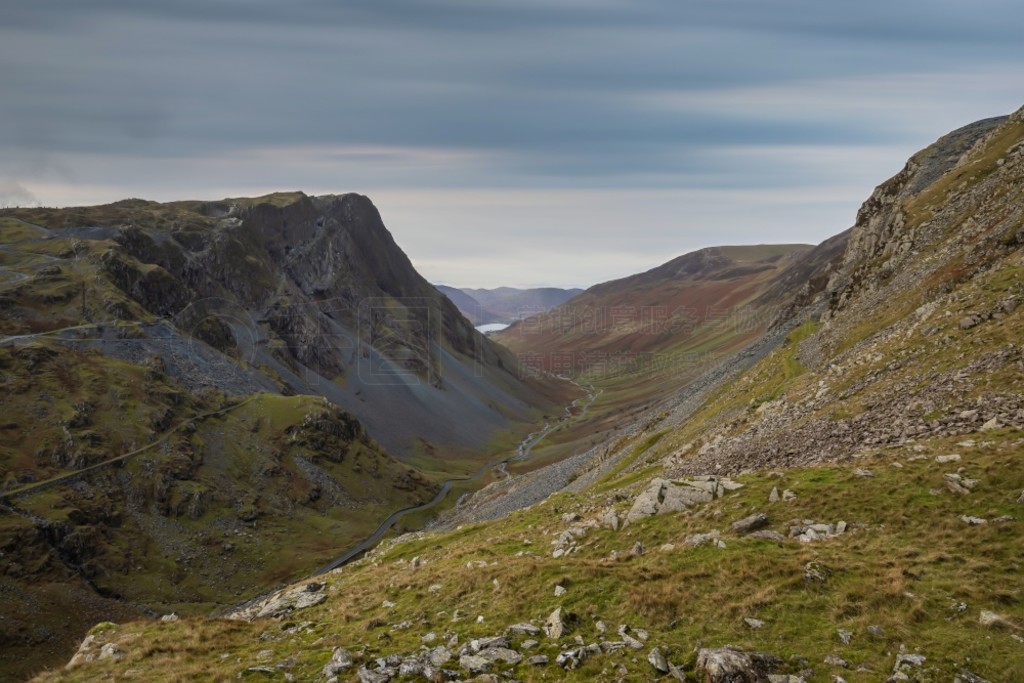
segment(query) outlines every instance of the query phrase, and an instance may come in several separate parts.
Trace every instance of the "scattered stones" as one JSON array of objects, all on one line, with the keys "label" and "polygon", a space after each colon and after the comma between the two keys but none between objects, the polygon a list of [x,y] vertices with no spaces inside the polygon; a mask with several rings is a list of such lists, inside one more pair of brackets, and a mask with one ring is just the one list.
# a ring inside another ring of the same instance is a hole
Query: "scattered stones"
[{"label": "scattered stones", "polygon": [[735,522],[732,525],[733,530],[739,533],[750,533],[763,528],[768,525],[769,521],[768,515],[764,513],[756,513]]},{"label": "scattered stones", "polygon": [[953,683],[989,683],[991,682],[965,669],[962,669],[958,675],[954,676]]}]

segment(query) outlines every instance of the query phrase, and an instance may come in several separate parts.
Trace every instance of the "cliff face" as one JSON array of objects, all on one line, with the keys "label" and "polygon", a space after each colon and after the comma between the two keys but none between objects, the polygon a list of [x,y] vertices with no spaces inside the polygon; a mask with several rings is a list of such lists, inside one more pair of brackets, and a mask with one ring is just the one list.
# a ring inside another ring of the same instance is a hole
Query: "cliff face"
[{"label": "cliff face", "polygon": [[451,303],[420,276],[388,232],[371,200],[358,195],[311,197],[295,193],[219,202],[157,203],[133,199],[97,207],[0,211],[0,368],[8,394],[0,444],[0,590],[12,598],[0,607],[0,671],[25,673],[60,660],[94,621],[153,611],[208,612],[314,570],[368,537],[391,512],[431,500],[444,478],[467,475],[509,449],[555,407],[561,385],[521,379],[511,354],[476,332]]},{"label": "cliff face", "polygon": [[132,321],[144,324],[138,346],[152,352],[153,323],[165,319],[158,336],[200,340],[231,359],[233,367],[225,374],[186,371],[164,353],[170,373],[193,389],[211,386],[233,392],[261,389],[324,396],[360,418],[372,436],[400,457],[413,456],[425,441],[435,447],[466,451],[482,449],[497,433],[528,423],[553,404],[544,385],[520,379],[513,356],[475,331],[451,303],[420,276],[389,233],[369,198],[353,194],[312,197],[295,192],[251,199],[163,204],[134,200],[101,207],[60,210],[20,210],[8,214],[48,232],[50,241],[74,240],[77,265],[100,277],[69,278],[67,302],[32,300],[38,289],[29,283],[9,297],[22,323],[9,322],[9,332],[37,331],[79,318],[86,323]]}]

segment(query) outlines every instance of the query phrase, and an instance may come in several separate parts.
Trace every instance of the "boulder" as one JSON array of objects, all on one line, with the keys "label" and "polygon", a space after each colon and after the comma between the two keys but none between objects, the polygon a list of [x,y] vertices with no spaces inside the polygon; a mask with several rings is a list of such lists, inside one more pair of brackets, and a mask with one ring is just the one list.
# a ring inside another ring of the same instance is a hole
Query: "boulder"
[{"label": "boulder", "polygon": [[486,672],[492,667],[492,661],[480,655],[463,655],[459,660],[459,664],[462,669],[474,674]]},{"label": "boulder", "polygon": [[735,522],[732,525],[733,530],[737,532],[746,534],[763,528],[768,525],[769,520],[768,515],[764,513],[756,513]]},{"label": "boulder", "polygon": [[550,614],[545,624],[544,631],[547,636],[552,639],[560,639],[566,634],[567,628],[562,616],[562,608],[558,607]]},{"label": "boulder", "polygon": [[781,663],[778,658],[765,653],[755,652],[746,652],[728,648],[710,649],[706,648],[699,651],[696,666],[699,680],[709,683],[768,683],[768,672]]},{"label": "boulder", "polygon": [[322,670],[322,674],[328,678],[339,675],[353,666],[354,662],[353,656],[348,651],[340,647],[336,647],[333,652],[331,658]]},{"label": "boulder", "polygon": [[656,647],[649,652],[647,659],[651,666],[657,671],[662,674],[669,673],[669,665],[665,657],[660,648]]}]

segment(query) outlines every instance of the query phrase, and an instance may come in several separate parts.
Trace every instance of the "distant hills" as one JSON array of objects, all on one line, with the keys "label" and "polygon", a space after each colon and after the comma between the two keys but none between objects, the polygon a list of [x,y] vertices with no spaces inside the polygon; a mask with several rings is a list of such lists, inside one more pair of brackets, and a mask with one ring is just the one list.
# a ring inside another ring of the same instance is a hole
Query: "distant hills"
[{"label": "distant hills", "polygon": [[494,323],[510,324],[533,315],[545,312],[569,300],[583,291],[582,289],[541,288],[519,289],[507,287],[492,289],[456,288],[445,285],[435,285],[437,289],[446,295],[459,309],[461,313],[475,325]]}]

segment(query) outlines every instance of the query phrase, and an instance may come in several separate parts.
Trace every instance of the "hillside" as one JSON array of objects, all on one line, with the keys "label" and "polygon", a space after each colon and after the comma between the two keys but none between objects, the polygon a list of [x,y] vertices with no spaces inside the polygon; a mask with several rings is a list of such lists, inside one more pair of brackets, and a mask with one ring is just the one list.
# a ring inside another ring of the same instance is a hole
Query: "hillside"
[{"label": "hillside", "polygon": [[[539,455],[554,460],[581,449],[597,445],[623,429],[623,415],[633,419],[664,403],[708,369],[759,339],[819,295],[845,244],[845,234],[814,248],[804,245],[771,245],[716,247],[685,254],[646,272],[594,286],[559,308],[522,320],[494,337],[515,352],[525,366],[570,377],[594,390],[596,397],[588,409],[590,419],[553,435]],[[766,342],[755,353],[765,353],[772,345]]]},{"label": "hillside", "polygon": [[368,537],[392,512],[434,500],[446,479],[469,477],[510,452],[542,419],[579,393],[571,386],[521,378],[513,356],[481,335],[413,269],[367,198],[356,195],[309,197],[297,192],[250,199],[162,204],[134,199],[98,207],[0,211],[0,364],[5,382],[0,448],[0,582],[7,597],[0,606],[0,669],[25,673],[62,659],[96,619],[168,612],[206,614],[308,574]]},{"label": "hillside", "polygon": [[[1024,356],[1021,300],[1024,294],[1024,115],[1024,110],[955,131],[916,155],[863,205],[852,231],[806,254],[817,266],[792,262],[775,281],[795,283],[795,272],[814,273],[781,308],[779,343],[729,373],[715,369],[639,416],[622,415],[623,430],[579,461],[567,488],[495,523],[471,523],[474,502],[445,530],[403,536],[362,559],[226,620],[141,621],[97,625],[67,668],[40,676],[39,681],[75,681],[129,675],[151,680],[264,678],[288,680],[538,680],[863,681],[1022,681],[1024,609],[1019,578],[1024,548],[1019,526],[1024,495]],[[700,257],[694,272],[713,272],[713,253]]]},{"label": "hillside", "polygon": [[535,314],[542,313],[564,303],[583,291],[579,289],[541,288],[520,289],[508,287],[503,287],[492,289],[456,288],[444,285],[437,285],[438,290],[445,294],[459,309],[464,316],[476,325],[491,323],[501,323],[508,324]]}]

